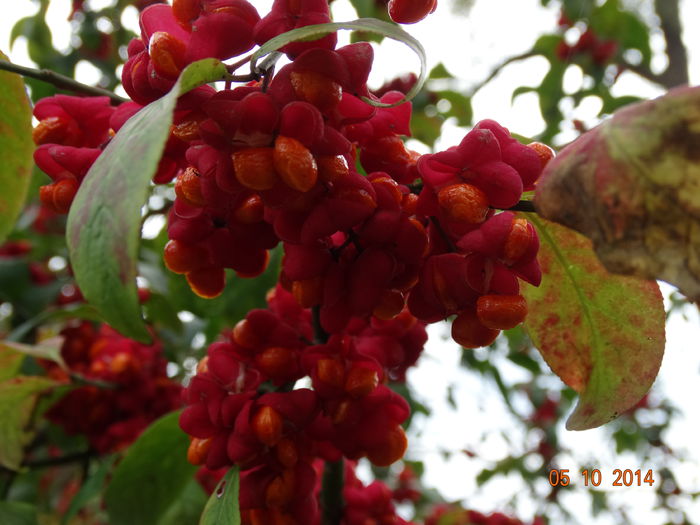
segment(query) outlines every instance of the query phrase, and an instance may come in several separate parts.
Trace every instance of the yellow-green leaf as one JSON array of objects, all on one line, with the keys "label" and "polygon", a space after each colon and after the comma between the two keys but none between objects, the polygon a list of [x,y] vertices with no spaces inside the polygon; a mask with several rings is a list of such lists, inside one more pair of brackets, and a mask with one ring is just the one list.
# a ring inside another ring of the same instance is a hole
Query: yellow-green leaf
[{"label": "yellow-green leaf", "polygon": [[28,427],[35,406],[40,394],[58,385],[56,381],[46,377],[34,376],[18,376],[0,383],[0,465],[13,470],[19,470],[23,457],[23,449],[32,437],[34,431]]},{"label": "yellow-green leaf", "polygon": [[[0,189],[0,243],[4,240],[14,224],[20,212],[26,197],[31,178],[34,145],[32,139],[32,113],[23,78],[16,74],[0,70],[0,160]],[[0,51],[0,60],[7,60],[6,56]]]},{"label": "yellow-green leaf", "polygon": [[656,282],[609,274],[597,259],[587,238],[562,226],[534,217],[527,217],[537,229],[541,242],[539,258],[543,273],[542,284],[538,287],[527,286],[523,292],[528,302],[529,310],[526,327],[533,342],[553,371],[568,385],[580,394],[579,404],[566,422],[569,430],[584,430],[605,424],[636,404],[647,392],[655,380],[663,357],[665,342],[665,316],[662,297]]}]

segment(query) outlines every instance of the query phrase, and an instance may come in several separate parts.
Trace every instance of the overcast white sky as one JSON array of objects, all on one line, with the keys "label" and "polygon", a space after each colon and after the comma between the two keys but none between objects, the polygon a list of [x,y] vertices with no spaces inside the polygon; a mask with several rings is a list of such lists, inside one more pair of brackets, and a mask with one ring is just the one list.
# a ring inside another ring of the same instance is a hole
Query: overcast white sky
[{"label": "overcast white sky", "polygon": [[[485,464],[458,454],[445,461],[440,451],[476,450],[486,461],[497,461],[513,451],[499,432],[510,425],[497,390],[488,387],[459,367],[459,348],[444,338],[444,325],[431,326],[431,338],[420,366],[409,376],[418,393],[434,410],[434,417],[425,425],[420,437],[412,439],[408,456],[428,462],[426,483],[438,488],[449,499],[468,499],[470,505],[482,511],[499,510],[517,485],[517,479],[496,479],[479,492],[475,489],[474,476]],[[468,17],[452,14],[450,1],[440,0],[437,12],[419,24],[405,28],[425,45],[430,67],[441,61],[468,87],[486,77],[493,66],[505,58],[526,51],[539,34],[554,27],[557,16],[556,9],[542,9],[539,0],[478,0]],[[669,322],[667,351],[655,391],[681,407],[682,411],[667,438],[671,447],[688,454],[685,462],[678,462],[672,470],[686,491],[700,491],[700,452],[696,444],[700,429],[700,405],[696,402],[698,391],[700,325],[697,311],[688,311],[689,321],[676,317]],[[534,95],[521,95],[512,106],[510,100],[513,87],[525,84],[536,85],[548,68],[544,59],[533,58],[510,67],[493,80],[473,101],[476,119],[493,118],[517,133],[527,136],[536,135],[543,127]],[[576,470],[580,461],[593,457],[604,474],[615,468],[648,468],[631,455],[617,456],[603,429],[580,432],[564,432],[563,445],[577,452],[577,458],[564,458],[561,467]],[[371,82],[378,86],[383,80],[416,68],[417,61],[405,46],[388,40],[377,53]],[[34,12],[37,6],[30,0],[3,1],[3,15],[0,19],[0,48],[15,62],[31,66],[26,53],[26,42],[20,42],[8,52],[10,30],[15,21]],[[661,517],[654,513],[651,491],[640,486],[615,491],[611,499],[626,504],[634,523],[645,525],[662,524]],[[700,0],[684,0],[682,16],[687,25],[684,35],[690,52],[692,83],[700,81]],[[70,37],[67,17],[71,0],[52,0],[49,21],[58,48],[66,48]],[[616,94],[631,93],[646,96],[656,96],[660,92],[631,74],[625,73]],[[565,500],[572,509],[580,509],[582,523],[603,524],[614,523],[602,518],[583,518],[589,514],[588,501],[583,490],[569,492]],[[445,147],[458,143],[465,131],[446,124],[439,146]],[[356,15],[345,0],[334,2],[335,20],[350,20]],[[446,403],[447,387],[454,384],[454,397],[461,408],[458,414]],[[531,520],[537,501],[516,510],[522,520]],[[590,111],[596,107],[588,105],[575,110],[576,117],[591,123]],[[582,80],[574,68],[567,76],[567,84],[573,91]],[[94,78],[89,68],[79,68],[79,78],[87,82]],[[272,2],[252,0],[263,14]],[[133,27],[136,19],[134,10],[123,20]],[[650,0],[625,3],[648,9]],[[520,372],[515,367],[507,370],[514,381]],[[663,49],[663,42],[658,37],[653,42],[657,51]],[[653,64],[663,68],[663,58],[658,56]],[[700,516],[700,506],[696,505],[691,515]],[[479,443],[483,433],[491,435],[489,440]],[[110,0],[98,0],[92,5],[99,5]]]}]

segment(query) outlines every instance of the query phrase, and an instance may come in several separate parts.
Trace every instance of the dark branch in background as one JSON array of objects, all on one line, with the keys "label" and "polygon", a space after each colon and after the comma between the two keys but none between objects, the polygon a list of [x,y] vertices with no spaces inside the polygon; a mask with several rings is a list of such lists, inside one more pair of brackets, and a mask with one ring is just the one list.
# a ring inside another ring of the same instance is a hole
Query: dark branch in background
[{"label": "dark branch in background", "polygon": [[3,70],[39,80],[53,85],[60,89],[93,96],[105,96],[109,97],[113,104],[120,104],[127,101],[127,100],[107,90],[100,88],[83,84],[71,78],[47,69],[35,69],[15,64],[5,60],[0,60],[0,70]]},{"label": "dark branch in background", "polygon": [[529,51],[524,53],[510,57],[511,58],[506,59],[497,66],[493,68],[490,74],[484,79],[470,89],[469,95],[472,96],[475,94],[498,75],[504,67],[512,63],[538,55],[538,53],[531,51]]},{"label": "dark branch in background", "polygon": [[660,27],[663,33],[666,44],[666,52],[669,62],[667,69],[659,74],[655,74],[648,66],[641,64],[636,65],[630,64],[624,64],[628,69],[647,79],[668,89],[689,83],[688,70],[688,62],[687,51],[681,38],[682,30],[679,11],[679,0],[654,0],[655,11],[660,21]]},{"label": "dark branch in background", "polygon": [[[668,89],[681,85],[689,83],[687,50],[681,38],[682,32],[679,5],[679,0],[654,0],[655,11],[660,21],[660,26],[666,42],[666,53],[669,60],[669,64],[665,71],[659,74],[654,73],[648,66],[640,64],[635,65],[625,62],[624,67],[645,78]],[[530,51],[506,59],[494,68],[486,78],[471,88],[470,92],[472,96],[497,76],[504,67],[514,62],[520,61],[537,55],[537,53]]]},{"label": "dark branch in background", "polygon": [[669,65],[665,71],[659,76],[659,83],[669,88],[682,84],[686,84],[689,82],[688,73],[688,61],[687,52],[681,38],[681,34],[682,30],[679,12],[679,0],[655,0],[655,9],[660,19],[660,23],[666,42],[666,50],[669,60]]}]

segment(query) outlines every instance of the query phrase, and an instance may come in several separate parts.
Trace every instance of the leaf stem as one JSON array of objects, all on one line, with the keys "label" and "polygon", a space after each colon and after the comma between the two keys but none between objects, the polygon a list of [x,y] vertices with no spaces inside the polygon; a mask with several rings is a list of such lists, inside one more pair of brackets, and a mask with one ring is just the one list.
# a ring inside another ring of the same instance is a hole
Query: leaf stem
[{"label": "leaf stem", "polygon": [[95,379],[90,378],[80,373],[68,370],[68,373],[71,379],[76,382],[80,386],[92,386],[103,389],[115,389],[120,388],[118,384],[111,382]]},{"label": "leaf stem", "polygon": [[61,89],[93,96],[106,96],[110,98],[112,104],[116,105],[128,101],[112,92],[98,87],[87,85],[48,69],[36,69],[23,66],[4,60],[0,60],[0,69],[23,76],[33,78],[53,85]]}]

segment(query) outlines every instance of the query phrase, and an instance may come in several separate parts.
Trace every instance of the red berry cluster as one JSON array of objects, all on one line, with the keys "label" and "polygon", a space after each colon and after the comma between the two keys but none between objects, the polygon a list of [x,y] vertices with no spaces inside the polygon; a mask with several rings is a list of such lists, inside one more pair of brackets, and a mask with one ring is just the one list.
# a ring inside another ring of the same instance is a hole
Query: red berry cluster
[{"label": "red berry cluster", "polygon": [[[252,310],[225,339],[211,345],[184,393],[186,405],[180,425],[192,438],[188,459],[212,470],[236,464],[242,469],[240,501],[245,525],[317,523],[318,513],[316,458],[331,462],[364,457],[383,467],[402,457],[407,445],[402,425],[410,415],[407,402],[387,386],[390,381],[404,381],[407,368],[415,364],[426,340],[425,325],[456,314],[452,337],[467,348],[491,344],[501,330],[515,327],[528,312],[518,280],[539,284],[538,237],[530,223],[506,210],[518,203],[523,191],[531,191],[552,151],[540,144],[522,145],[497,123],[483,120],[455,148],[422,157],[405,146],[403,137],[410,135],[411,104],[383,108],[367,102],[398,103],[404,94],[389,90],[373,96],[366,85],[373,61],[372,46],[363,42],[336,48],[335,33],[314,41],[294,42],[282,48],[291,63],[248,84],[219,90],[203,85],[180,98],[155,183],[174,181],[176,197],[169,215],[164,261],[171,271],[184,275],[193,290],[202,297],[215,297],[225,289],[225,269],[250,278],[266,270],[270,250],[281,242],[284,254],[278,287],[268,297],[268,309]],[[104,100],[93,99],[91,112],[80,113],[77,99],[56,97],[47,101],[39,117],[37,163],[55,179],[42,200],[65,212],[82,177],[106,140],[134,113],[169,90],[186,64],[207,56],[227,60],[292,28],[331,21],[327,0],[277,0],[264,18],[246,0],[178,0],[145,8],[141,16],[141,38],[132,41],[121,81],[132,100],[113,111]],[[387,488],[347,483],[346,523],[397,523]],[[406,21],[415,21],[433,9],[436,2],[391,2],[390,7]],[[295,381],[309,377],[311,388],[294,389]],[[70,180],[71,192],[56,189],[62,180]]]},{"label": "red berry cluster", "polygon": [[[319,505],[314,494],[317,478],[313,464],[317,457],[332,462],[344,457],[355,459],[366,456],[377,465],[388,465],[403,456],[407,443],[401,424],[410,414],[406,401],[384,384],[388,379],[401,380],[407,367],[415,363],[427,338],[424,326],[406,311],[390,321],[357,319],[342,333],[333,334],[326,343],[314,344],[311,313],[299,305],[291,293],[279,286],[268,297],[269,309],[252,310],[233,330],[226,340],[212,344],[184,393],[187,406],[180,419],[182,428],[193,437],[188,455],[190,461],[213,470],[236,463],[242,468],[240,499],[244,523],[263,523],[274,518],[284,523],[316,523]],[[303,376],[311,376],[312,389],[288,389]],[[279,388],[271,393],[266,385]]]},{"label": "red berry cluster", "polygon": [[[602,66],[612,61],[619,49],[619,42],[614,39],[607,39],[601,38],[592,28],[587,28],[579,37],[576,43],[572,45],[567,44],[564,40],[560,41],[555,50],[557,58],[562,61],[569,61],[578,56],[584,56],[588,55],[595,65]],[[565,27],[574,25],[565,18],[560,21],[560,25]]]},{"label": "red berry cluster", "polygon": [[[411,313],[430,323],[457,314],[451,330],[454,340],[468,348],[488,345],[494,341],[500,330],[512,328],[524,320],[528,307],[519,292],[519,278],[536,286],[540,284],[541,274],[536,255],[540,244],[533,226],[511,212],[495,213],[494,208],[510,208],[518,202],[523,191],[531,191],[542,169],[552,155],[551,150],[538,142],[526,147],[512,137],[508,131],[493,121],[485,120],[480,122],[458,145],[443,152],[421,156],[417,165],[424,184],[416,208],[417,214],[432,217],[431,251],[422,267],[419,281],[412,290],[408,303]],[[440,235],[434,234],[438,227]]]},{"label": "red berry cluster", "polygon": [[58,95],[38,101],[33,112],[39,123],[33,130],[33,140],[38,147],[35,151],[34,159],[38,167],[52,178],[54,183],[40,187],[40,200],[47,208],[58,213],[67,213],[81,181],[102,151],[102,147],[110,137],[110,118],[114,112],[108,97],[93,97],[89,98]]},{"label": "red berry cluster", "polygon": [[[92,447],[100,453],[117,451],[132,443],[141,432],[154,420],[180,405],[181,386],[166,376],[166,360],[162,357],[160,345],[156,343],[150,346],[143,345],[120,335],[106,325],[96,327],[88,321],[68,325],[60,332],[64,339],[61,349],[61,354],[70,372],[85,379],[105,385],[91,384],[72,389],[46,412],[46,417],[54,423],[63,427],[67,433],[85,435]],[[42,361],[50,376],[65,382],[72,380],[68,372],[52,362]]]},{"label": "red berry cluster", "polygon": [[342,524],[347,525],[365,525],[369,524],[388,525],[411,525],[396,513],[395,503],[396,499],[391,489],[383,481],[376,480],[366,486],[355,475],[354,462],[346,462],[343,495],[345,506]]}]

